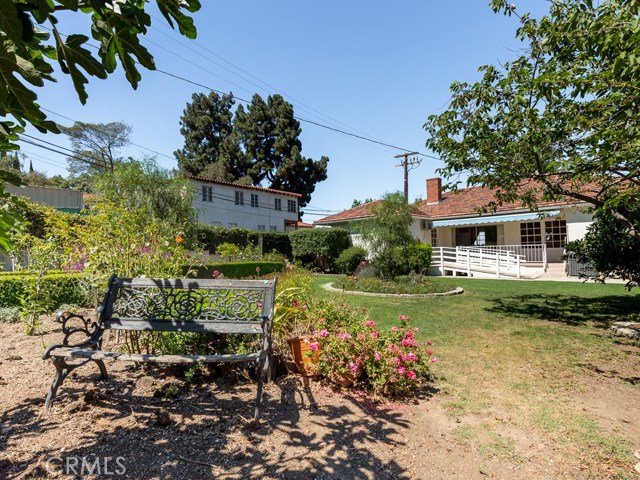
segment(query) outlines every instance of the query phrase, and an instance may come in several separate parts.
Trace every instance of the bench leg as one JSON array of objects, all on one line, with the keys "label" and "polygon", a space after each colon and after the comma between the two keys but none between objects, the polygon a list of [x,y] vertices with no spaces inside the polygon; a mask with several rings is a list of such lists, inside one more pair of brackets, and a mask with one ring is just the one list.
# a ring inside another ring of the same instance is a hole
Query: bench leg
[{"label": "bench leg", "polygon": [[49,409],[56,395],[58,389],[62,384],[65,379],[72,369],[68,368],[65,362],[58,358],[53,358],[52,360],[57,371],[52,384],[46,398],[45,403],[45,410]]},{"label": "bench leg", "polygon": [[100,371],[100,379],[102,380],[106,380],[108,379],[108,375],[106,367],[103,361],[101,360],[93,360],[97,365]]},{"label": "bench leg", "polygon": [[[86,361],[76,365],[67,363],[64,358],[54,357],[51,359],[56,369],[56,374],[45,401],[45,410],[48,410],[56,396],[58,388],[60,387],[65,379],[72,370],[87,363]],[[100,380],[108,380],[108,375],[106,367],[102,360],[92,360],[98,367],[100,371]]]},{"label": "bench leg", "polygon": [[263,349],[260,355],[258,365],[258,383],[256,404],[254,416],[254,420],[259,420],[263,386],[265,379],[270,377],[269,368],[270,370],[272,344],[270,330],[269,330],[265,337],[263,344]]}]

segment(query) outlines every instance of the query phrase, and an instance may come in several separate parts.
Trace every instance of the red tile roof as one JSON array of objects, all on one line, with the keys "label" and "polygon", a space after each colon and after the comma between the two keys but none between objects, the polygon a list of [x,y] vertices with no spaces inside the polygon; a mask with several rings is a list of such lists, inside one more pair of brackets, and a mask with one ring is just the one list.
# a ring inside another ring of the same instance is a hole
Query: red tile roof
[{"label": "red tile roof", "polygon": [[[425,200],[420,202],[417,216],[436,219],[465,216],[478,216],[477,209],[495,200],[495,191],[484,187],[473,187],[464,189],[460,189],[455,192],[442,192],[442,200],[437,203],[429,203]],[[327,224],[362,219],[373,216],[370,207],[382,201],[377,200],[315,221],[316,224]],[[530,210],[520,203],[513,202],[504,204],[496,208],[497,213],[506,213],[512,211]],[[584,203],[569,199],[564,201],[548,202],[537,202],[540,209]]]},{"label": "red tile roof", "polygon": [[292,196],[297,198],[301,198],[302,194],[267,188],[249,185],[245,185],[228,182],[219,181],[199,176],[183,174],[184,177],[198,181],[214,184],[229,186],[236,188],[242,189],[255,190],[284,195]]}]

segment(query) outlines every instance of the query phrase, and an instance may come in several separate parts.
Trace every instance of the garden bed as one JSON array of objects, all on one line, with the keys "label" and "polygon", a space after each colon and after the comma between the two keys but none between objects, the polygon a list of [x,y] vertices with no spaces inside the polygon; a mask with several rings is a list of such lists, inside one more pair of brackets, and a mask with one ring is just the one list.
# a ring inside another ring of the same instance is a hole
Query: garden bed
[{"label": "garden bed", "polygon": [[398,277],[393,281],[387,281],[376,278],[365,278],[359,279],[355,277],[346,277],[338,281],[333,281],[333,287],[345,291],[398,295],[423,295],[454,292],[457,287],[454,283],[446,281],[431,281],[428,277],[411,275],[409,276]]}]

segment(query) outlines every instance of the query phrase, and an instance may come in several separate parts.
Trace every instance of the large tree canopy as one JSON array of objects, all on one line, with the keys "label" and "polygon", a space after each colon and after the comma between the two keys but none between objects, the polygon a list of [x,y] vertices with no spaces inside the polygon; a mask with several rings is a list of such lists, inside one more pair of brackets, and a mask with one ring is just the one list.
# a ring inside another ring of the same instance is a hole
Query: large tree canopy
[{"label": "large tree canopy", "polygon": [[598,3],[587,0],[559,0],[551,2],[549,14],[539,20],[515,12],[515,7],[500,0],[492,0],[493,9],[519,19],[520,25],[516,35],[527,46],[521,55],[500,67],[490,65],[481,67],[482,79],[473,84],[457,82],[451,86],[452,96],[450,107],[442,114],[430,116],[425,126],[429,136],[427,146],[440,155],[446,166],[439,171],[449,178],[462,174],[468,175],[468,184],[483,185],[497,190],[497,203],[520,200],[533,209],[541,199],[549,200],[567,197],[589,203],[618,221],[627,235],[640,239],[640,224],[628,215],[624,206],[637,197],[640,190],[640,37],[639,2],[630,0],[606,0]]},{"label": "large tree canopy", "polygon": [[[37,101],[36,87],[44,87],[46,81],[54,81],[52,63],[57,62],[62,72],[70,77],[80,100],[84,105],[88,97],[85,86],[88,82],[87,76],[105,78],[121,64],[128,82],[136,89],[141,78],[138,65],[155,70],[154,57],[140,44],[139,35],[144,35],[151,24],[151,17],[145,10],[146,0],[91,0],[87,2],[79,0],[40,0],[29,2],[22,0],[0,0],[0,151],[17,150],[19,137],[28,123],[42,132],[60,133],[58,126],[47,118]],[[172,27],[176,25],[182,34],[190,38],[196,38],[196,29],[191,18],[185,12],[194,12],[200,9],[200,0],[155,0],[158,9]],[[14,198],[5,193],[4,186],[0,183],[0,202],[4,206],[0,210],[0,249],[9,246],[9,231],[21,222]],[[78,33],[59,30],[60,15],[91,15],[91,37],[100,45],[96,52],[87,48],[89,37]],[[14,176],[0,170],[0,180],[17,181]]]},{"label": "large tree canopy", "polygon": [[191,102],[187,104],[180,121],[181,128],[180,132],[185,138],[184,148],[173,152],[177,159],[180,171],[194,175],[203,175],[220,181],[234,181],[246,175],[246,167],[243,154],[240,150],[238,138],[234,133],[232,107],[236,104],[232,95],[219,95],[213,91],[208,95],[194,92]]},{"label": "large tree canopy", "polygon": [[299,138],[301,131],[300,125],[294,116],[293,106],[280,95],[269,96],[266,101],[256,94],[247,108],[238,105],[234,117],[231,110],[234,104],[233,97],[229,95],[220,96],[213,92],[208,95],[194,94],[181,119],[181,132],[185,137],[184,148],[175,152],[181,171],[189,174],[206,176],[214,179],[262,186],[302,194],[300,201],[301,208],[308,204],[317,183],[327,178],[328,158],[323,156],[320,160],[315,161],[302,155],[302,144]]}]

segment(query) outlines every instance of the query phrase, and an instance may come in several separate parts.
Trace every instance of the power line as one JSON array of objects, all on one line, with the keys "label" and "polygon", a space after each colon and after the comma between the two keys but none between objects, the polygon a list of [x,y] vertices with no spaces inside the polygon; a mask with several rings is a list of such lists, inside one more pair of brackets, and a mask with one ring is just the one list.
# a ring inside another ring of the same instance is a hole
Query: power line
[{"label": "power line", "polygon": [[[317,122],[299,117],[294,115],[294,118],[302,122],[308,123],[338,133],[368,142],[388,147],[397,150],[407,152],[411,152],[412,150],[397,146],[370,138],[362,135],[358,135],[353,133]],[[206,85],[193,81],[179,75],[156,68],[155,71],[182,81],[224,95],[228,92],[223,92]],[[428,158],[439,160],[442,160],[438,157],[420,152],[416,152],[415,154]],[[184,60],[211,74],[220,78],[220,76],[201,67],[190,61]],[[247,104],[252,103],[248,100],[234,96],[235,99]],[[160,47],[183,59],[185,59],[163,47],[159,46]],[[98,46],[87,43],[88,46],[98,49]],[[238,87],[245,91],[247,90],[239,86]],[[153,42],[146,40],[155,45],[158,45]],[[60,34],[66,37],[66,34]],[[228,81],[224,77],[223,80]],[[134,63],[138,64],[135,60]]]},{"label": "power line", "polygon": [[[281,94],[285,97],[302,106],[306,109],[311,110],[311,115],[315,112],[320,116],[347,127],[364,135],[368,135],[367,134],[347,124],[329,116],[287,94],[284,92],[231,62],[212,50],[201,44],[195,40],[189,41],[221,60],[235,69],[256,80],[268,88],[268,89],[248,79],[197,51],[188,44],[179,40],[172,36],[160,31],[154,24],[150,28],[156,31],[162,35],[168,38],[172,41],[195,53],[201,57],[222,68],[232,74],[237,76],[242,79],[270,94],[269,89]],[[173,29],[156,17],[151,15],[159,24],[172,31]]]}]

